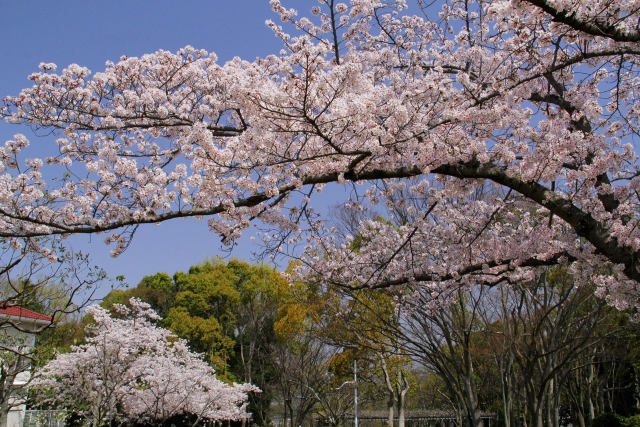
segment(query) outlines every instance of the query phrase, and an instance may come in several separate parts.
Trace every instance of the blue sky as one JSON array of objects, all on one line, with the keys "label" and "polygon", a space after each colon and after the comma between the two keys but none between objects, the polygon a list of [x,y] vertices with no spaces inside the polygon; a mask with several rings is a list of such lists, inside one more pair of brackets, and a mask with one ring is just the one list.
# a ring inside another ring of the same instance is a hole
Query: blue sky
[{"label": "blue sky", "polygon": [[[221,63],[237,56],[248,59],[279,52],[279,41],[264,24],[265,19],[274,18],[267,0],[203,0],[107,1],[65,0],[57,2],[40,0],[20,1],[0,0],[1,9],[0,22],[4,37],[0,46],[0,97],[17,94],[21,89],[31,85],[26,76],[36,71],[40,62],[54,62],[60,69],[73,62],[88,67],[94,72],[103,70],[106,59],[116,61],[121,55],[136,56],[161,49],[175,51],[187,45],[216,52]],[[78,237],[72,239],[74,247],[91,253],[93,261],[103,267],[111,276],[124,275],[130,285],[135,286],[143,276],[162,271],[171,275],[207,258],[221,253],[219,239],[209,231],[205,221],[188,219],[140,228],[130,248],[117,259],[109,257],[109,248],[103,242],[104,236]],[[16,133],[24,133],[34,144],[52,141],[52,137],[35,137],[29,128],[0,123],[0,144]],[[246,235],[232,255],[251,262],[251,253],[256,249]],[[284,0],[284,5],[309,9],[315,2],[307,0]]]}]

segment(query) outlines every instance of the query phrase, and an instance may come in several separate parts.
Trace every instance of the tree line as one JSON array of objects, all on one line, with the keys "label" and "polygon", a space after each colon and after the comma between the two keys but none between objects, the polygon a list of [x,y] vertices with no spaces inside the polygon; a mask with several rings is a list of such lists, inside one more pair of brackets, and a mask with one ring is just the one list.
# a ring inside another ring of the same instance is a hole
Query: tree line
[{"label": "tree line", "polygon": [[[406,425],[406,411],[419,409],[442,410],[455,415],[460,426],[479,426],[481,414],[492,413],[503,426],[597,425],[599,415],[614,413],[630,416],[638,412],[640,361],[640,330],[627,312],[620,312],[595,296],[593,286],[575,286],[571,273],[563,267],[541,270],[533,280],[492,287],[459,288],[454,291],[415,298],[405,289],[366,291],[324,286],[312,280],[290,282],[272,267],[233,261],[210,260],[170,276],[162,272],[144,278],[136,287],[111,291],[100,304],[109,311],[136,298],[149,304],[160,316],[159,324],[186,341],[215,371],[218,378],[230,383],[252,383],[262,391],[249,393],[247,410],[256,424],[265,426],[277,419],[295,427],[315,421],[338,426],[353,414],[353,363],[357,366],[361,410],[385,410],[388,425]],[[79,323],[67,322],[48,332],[58,337],[55,345],[64,351],[61,341],[74,337],[75,344],[83,342],[82,323],[92,323],[90,316]]]}]

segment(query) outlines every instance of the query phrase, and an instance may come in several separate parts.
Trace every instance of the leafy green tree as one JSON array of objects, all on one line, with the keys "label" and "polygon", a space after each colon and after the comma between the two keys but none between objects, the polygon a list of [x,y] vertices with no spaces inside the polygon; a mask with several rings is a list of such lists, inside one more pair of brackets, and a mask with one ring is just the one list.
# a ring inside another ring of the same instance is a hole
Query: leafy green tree
[{"label": "leafy green tree", "polygon": [[216,318],[212,316],[207,317],[196,315],[192,315],[188,308],[181,306],[176,306],[170,310],[169,314],[164,323],[167,325],[170,330],[188,341],[191,349],[196,352],[205,354],[205,358],[216,370],[218,377],[227,381],[237,380],[236,376],[231,373],[227,362],[231,358],[235,344],[233,339],[223,333],[222,327]]},{"label": "leafy green tree", "polygon": [[116,313],[111,310],[113,304],[118,304],[127,305],[132,297],[140,299],[151,305],[154,310],[163,318],[167,316],[170,309],[174,304],[177,291],[176,285],[173,279],[167,273],[159,273],[149,276],[145,276],[135,288],[123,289],[114,289],[104,297],[101,306],[110,310],[114,316]]}]

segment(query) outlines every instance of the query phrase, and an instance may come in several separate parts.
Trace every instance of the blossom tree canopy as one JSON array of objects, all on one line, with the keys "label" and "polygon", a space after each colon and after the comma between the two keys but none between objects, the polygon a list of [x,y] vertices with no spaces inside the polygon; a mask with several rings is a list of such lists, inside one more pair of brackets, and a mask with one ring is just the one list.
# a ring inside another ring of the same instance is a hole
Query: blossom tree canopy
[{"label": "blossom tree canopy", "polygon": [[[55,64],[41,64],[42,71],[30,75],[35,85],[4,101],[1,114],[7,120],[57,132],[57,150],[48,158],[31,157],[28,139],[18,134],[1,150],[0,205],[0,237],[27,240],[45,235],[106,232],[115,255],[125,249],[137,226],[187,216],[207,217],[210,228],[229,243],[257,219],[272,228],[270,246],[298,255],[307,271],[319,271],[328,282],[354,287],[383,287],[415,282],[436,295],[452,284],[494,283],[531,277],[534,266],[568,262],[577,278],[595,276],[599,293],[621,308],[640,305],[640,230],[638,226],[640,177],[636,149],[639,127],[640,2],[636,0],[447,0],[439,13],[422,4],[422,14],[410,14],[404,0],[319,0],[306,17],[274,0],[270,4],[286,27],[267,21],[283,44],[282,52],[249,62],[238,58],[218,65],[215,55],[188,46],[174,54],[164,51],[108,63],[104,72],[94,73],[75,64],[57,73]],[[384,200],[388,208],[406,210],[404,223],[364,222],[359,251],[340,239],[309,210],[315,194],[326,183],[344,183],[350,190],[345,205],[355,210]],[[44,180],[45,174],[65,174],[65,180]],[[410,197],[393,198],[399,190]]]},{"label": "blossom tree canopy", "polygon": [[128,421],[154,421],[165,420],[177,415],[189,415],[208,420],[237,420],[249,418],[250,414],[245,412],[248,391],[259,391],[251,385],[228,385],[217,379],[212,368],[198,355],[189,350],[185,341],[174,336],[168,330],[154,326],[152,321],[160,318],[148,305],[134,298],[131,302],[131,309],[120,305],[116,307],[123,318],[113,318],[107,310],[94,305],[87,310],[95,321],[86,344],[74,347],[70,353],[61,354],[42,368],[36,380],[32,384],[37,387],[38,396],[43,403],[62,405],[69,408],[92,421],[93,425],[101,425],[117,419]]}]

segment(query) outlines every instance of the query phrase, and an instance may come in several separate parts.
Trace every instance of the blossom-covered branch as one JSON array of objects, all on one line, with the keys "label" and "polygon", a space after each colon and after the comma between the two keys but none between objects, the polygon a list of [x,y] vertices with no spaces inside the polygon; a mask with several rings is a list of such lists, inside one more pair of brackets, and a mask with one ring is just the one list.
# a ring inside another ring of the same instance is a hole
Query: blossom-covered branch
[{"label": "blossom-covered branch", "polygon": [[[206,216],[211,229],[229,243],[253,222],[261,221],[273,231],[266,235],[280,252],[290,247],[308,271],[323,271],[335,281],[379,286],[402,277],[437,277],[472,266],[508,262],[522,275],[532,274],[524,260],[552,260],[564,253],[575,271],[585,269],[599,275],[601,288],[621,307],[640,303],[640,262],[640,176],[635,145],[640,131],[637,25],[639,13],[635,1],[447,1],[437,17],[410,15],[404,1],[354,0],[348,3],[319,2],[307,17],[272,0],[273,9],[290,31],[270,20],[268,24],[283,43],[282,52],[249,62],[237,58],[219,65],[214,54],[188,47],[174,54],[163,50],[137,58],[124,58],[92,76],[87,69],[74,64],[57,74],[53,64],[42,64],[42,71],[31,76],[34,86],[5,99],[1,114],[9,121],[52,129],[58,133],[57,146],[46,159],[30,158],[27,139],[19,134],[0,151],[3,167],[0,179],[0,234],[9,240],[52,234],[110,232],[114,256],[124,251],[137,225],[188,216]],[[404,186],[411,198],[422,199],[437,209],[407,215],[411,223],[386,231],[397,239],[370,236],[359,251],[353,251],[312,213],[314,195],[325,183],[355,184],[345,204],[356,210],[384,201],[390,211],[408,200],[390,201],[380,182],[392,187]],[[43,168],[66,177],[55,182],[43,179]],[[596,272],[589,267],[605,263],[609,266]]]}]

